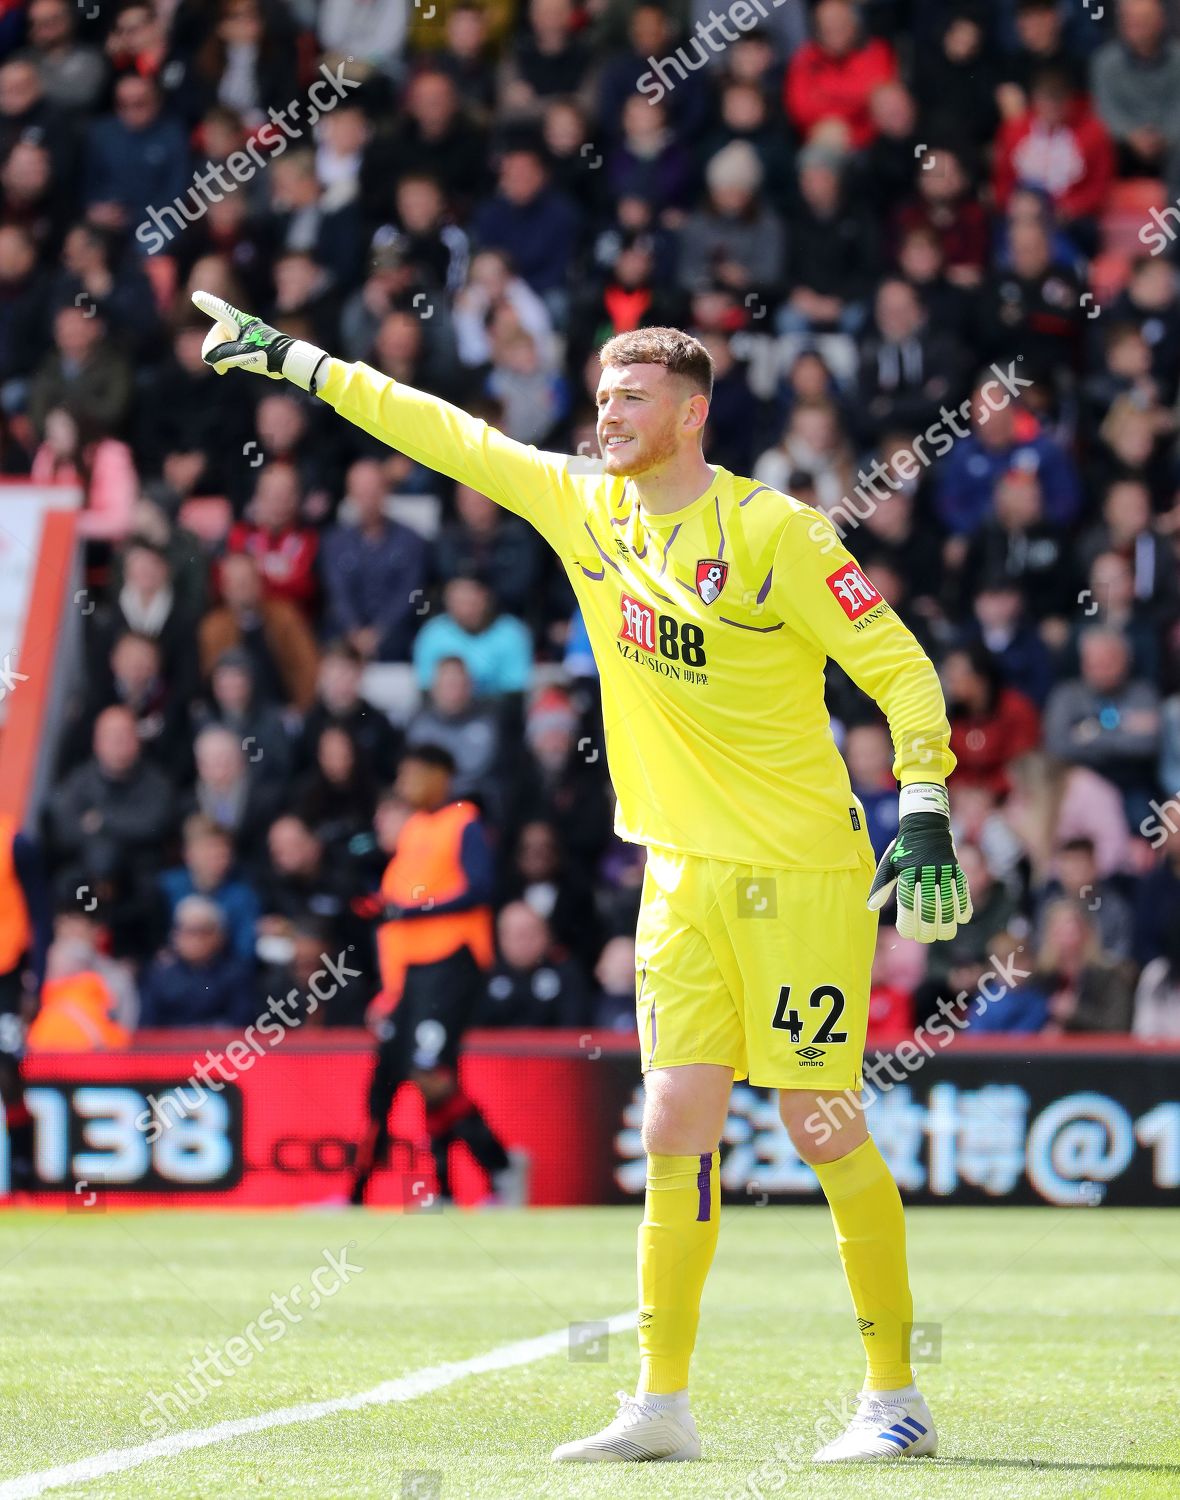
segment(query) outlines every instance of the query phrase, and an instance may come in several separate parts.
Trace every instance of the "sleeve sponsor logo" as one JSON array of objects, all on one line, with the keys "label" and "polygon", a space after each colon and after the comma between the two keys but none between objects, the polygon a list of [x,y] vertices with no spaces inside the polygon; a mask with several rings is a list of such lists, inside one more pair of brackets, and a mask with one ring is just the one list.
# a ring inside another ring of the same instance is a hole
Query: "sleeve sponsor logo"
[{"label": "sleeve sponsor logo", "polygon": [[826,578],[827,585],[849,619],[854,621],[869,608],[882,602],[880,594],[856,564],[850,563]]}]

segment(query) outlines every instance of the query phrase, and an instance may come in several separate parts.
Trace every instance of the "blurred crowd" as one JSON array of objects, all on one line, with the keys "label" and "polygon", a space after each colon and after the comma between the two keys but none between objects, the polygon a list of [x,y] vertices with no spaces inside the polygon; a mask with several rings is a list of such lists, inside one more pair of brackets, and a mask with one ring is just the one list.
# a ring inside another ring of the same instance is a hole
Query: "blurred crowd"
[{"label": "blurred crowd", "polygon": [[[793,0],[721,11],[700,3],[346,0],[137,0],[82,9],[63,0],[0,5],[0,470],[85,487],[88,579],[85,654],[42,831],[55,913],[48,979],[100,975],[123,1027],[242,1023],[337,953],[359,971],[310,1024],[358,1024],[379,985],[371,919],[362,913],[397,842],[397,770],[407,746],[443,746],[455,763],[454,792],[478,798],[493,857],[496,948],[481,1024],[633,1027],[633,932],[644,854],[613,839],[594,668],[561,566],[519,519],[384,447],[299,390],[205,368],[191,290],[203,286],[291,333],[473,409],[521,442],[592,453],[597,346],[645,322],[686,326],[707,343],[718,373],[705,456],[832,513],[856,556],[939,665],[952,721],[954,826],[977,917],[955,940],[922,951],[882,928],[869,1040],[900,1037],[1001,963],[1018,979],[971,1017],[973,1030],[1180,1034],[1180,597],[1177,580],[1180,164],[1180,54],[1175,7],[1147,0],[1092,7],[1069,0]],[[879,853],[897,829],[890,741],[877,709],[832,667],[831,718]]]}]

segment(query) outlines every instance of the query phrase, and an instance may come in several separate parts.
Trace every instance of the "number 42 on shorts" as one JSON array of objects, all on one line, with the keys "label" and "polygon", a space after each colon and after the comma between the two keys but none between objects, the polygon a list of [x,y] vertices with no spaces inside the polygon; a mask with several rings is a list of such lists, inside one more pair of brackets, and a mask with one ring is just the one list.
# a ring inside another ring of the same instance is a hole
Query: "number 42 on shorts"
[{"label": "number 42 on shorts", "polygon": [[[821,1009],[826,1005],[828,1010],[810,1041],[817,1045],[837,1044],[847,1040],[848,1031],[836,1031],[832,1029],[843,1013],[845,1000],[840,988],[830,985],[823,985],[814,989],[809,998],[809,1008]],[[772,1028],[788,1031],[792,1043],[803,1042],[803,1020],[798,1010],[790,1007],[791,985],[783,985],[780,989],[777,1007],[772,1022]]]}]

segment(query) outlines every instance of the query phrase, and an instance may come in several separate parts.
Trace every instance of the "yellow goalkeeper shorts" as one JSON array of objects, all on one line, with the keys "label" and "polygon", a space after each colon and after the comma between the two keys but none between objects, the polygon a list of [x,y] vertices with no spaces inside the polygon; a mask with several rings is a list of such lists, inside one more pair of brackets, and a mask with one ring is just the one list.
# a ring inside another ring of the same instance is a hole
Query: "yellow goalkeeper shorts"
[{"label": "yellow goalkeeper shorts", "polygon": [[860,1088],[877,917],[865,904],[875,866],[867,846],[859,867],[851,870],[817,871],[758,868],[649,848],[636,936],[637,1014],[643,1070],[708,1062],[732,1068],[736,1077],[764,1087],[836,1090]]}]

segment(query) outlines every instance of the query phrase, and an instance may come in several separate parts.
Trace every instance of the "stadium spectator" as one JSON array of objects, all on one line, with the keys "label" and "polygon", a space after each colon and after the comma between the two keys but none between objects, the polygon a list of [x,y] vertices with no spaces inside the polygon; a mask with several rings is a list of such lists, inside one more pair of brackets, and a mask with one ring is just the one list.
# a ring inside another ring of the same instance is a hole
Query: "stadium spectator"
[{"label": "stadium spectator", "polygon": [[257,691],[268,700],[306,709],[314,700],[318,660],[315,640],[299,609],[285,599],[265,598],[259,567],[252,556],[243,553],[228,555],[221,563],[219,578],[222,602],[207,613],[199,625],[200,666],[203,677],[209,678],[218,660],[230,649],[240,647],[247,652],[253,664]]},{"label": "stadium spectator", "polygon": [[107,80],[107,73],[102,54],[95,48],[77,40],[75,32],[75,16],[65,0],[33,0],[28,9],[28,40],[30,57],[35,62],[47,102],[64,111],[90,112],[98,105]]},{"label": "stadium spectator", "polygon": [[448,198],[467,214],[488,180],[487,145],[484,131],[465,115],[462,99],[452,79],[443,70],[425,67],[412,78],[403,101],[404,113],[391,137],[375,136],[364,152],[361,170],[362,205],[370,222],[381,223],[387,214],[389,186],[412,172],[428,172],[442,183]]},{"label": "stadium spectator", "polygon": [[145,971],[140,988],[140,1029],[206,1026],[244,1027],[257,1016],[257,1003],[251,973],[245,962],[227,947],[223,913],[215,901],[196,894],[183,898],[176,908],[168,947]]},{"label": "stadium spectator", "polygon": [[955,138],[992,139],[997,125],[998,61],[982,7],[958,4],[939,16],[937,34],[918,49],[915,56],[914,79],[928,132],[937,140]]},{"label": "stadium spectator", "polygon": [[[755,81],[734,77],[721,86],[718,123],[701,145],[701,155],[709,160],[733,141],[746,142],[757,152],[765,181],[782,182],[789,178],[793,166],[788,132],[765,92]],[[912,168],[912,154],[907,166],[907,177]]]},{"label": "stadium spectator", "polygon": [[834,121],[843,127],[845,142],[856,150],[868,146],[875,134],[869,104],[874,88],[894,78],[897,62],[888,43],[879,38],[863,39],[858,9],[847,0],[821,0],[813,13],[814,40],[801,45],[792,58],[784,79],[783,104],[791,122],[804,142],[820,127]]},{"label": "stadium spectator", "polygon": [[1047,69],[1033,80],[1027,112],[1004,122],[997,136],[993,188],[998,205],[1003,210],[1016,183],[1038,187],[1051,195],[1061,223],[1085,250],[1096,244],[1096,217],[1104,205],[1114,171],[1114,154],[1110,139],[1100,119],[1092,113],[1087,96],[1075,92],[1069,76]]},{"label": "stadium spectator", "polygon": [[1042,917],[1049,905],[1062,897],[1073,899],[1085,907],[1096,929],[1103,950],[1114,958],[1124,959],[1130,956],[1133,944],[1133,914],[1114,879],[1099,876],[1093,841],[1080,836],[1063,843],[1057,854],[1053,877],[1036,891],[1036,919]]},{"label": "stadium spectator", "polygon": [[1086,83],[1085,71],[1068,45],[1066,34],[1067,13],[1056,0],[1016,0],[1012,41],[1016,44],[1006,52],[1001,65],[1001,80],[997,92],[997,102],[1004,119],[1016,118],[1026,110],[1034,79],[1050,68],[1064,72],[1079,89]]},{"label": "stadium spectator", "polygon": [[[168,206],[175,217],[181,217],[172,205],[181,200],[189,189],[189,148],[179,121],[165,113],[157,79],[132,72],[119,77],[114,87],[114,113],[96,121],[89,132],[85,177],[85,199],[89,221],[115,230],[134,231],[138,225],[149,222],[149,209]],[[134,234],[137,249],[142,249],[143,241]]]},{"label": "stadium spectator", "polygon": [[[95,720],[101,711],[115,704],[124,706],[133,714],[141,747],[178,785],[187,780],[191,770],[189,707],[177,694],[178,677],[168,677],[159,643],[152,637],[129,631],[119,636],[111,647],[108,670],[91,682],[88,702],[77,725],[77,748],[83,752],[91,737]],[[72,762],[73,743],[68,742],[63,749],[68,762]]]},{"label": "stadium spectator", "polygon": [[934,499],[939,519],[954,537],[969,537],[979,530],[989,515],[996,482],[1013,467],[1035,473],[1040,481],[1044,519],[1056,526],[1068,525],[1076,516],[1080,502],[1078,479],[1070,459],[1058,444],[1024,410],[1016,411],[1013,396],[1020,394],[1019,374],[1010,376],[1012,384],[990,375],[977,381],[972,398],[972,430],[962,433],[954,426],[958,439],[942,461]]},{"label": "stadium spectator", "polygon": [[998,663],[1002,677],[1006,684],[1019,690],[1039,708],[1043,707],[1052,683],[1052,663],[1047,646],[1028,618],[1024,597],[1015,582],[1002,576],[982,581],[972,603],[972,620],[963,633],[965,643],[981,642]]},{"label": "stadium spectator", "polygon": [[435,744],[447,750],[455,764],[454,785],[457,795],[476,799],[502,817],[502,793],[498,773],[502,755],[503,723],[494,704],[476,700],[471,675],[463,659],[457,656],[446,656],[436,662],[427,700],[406,727],[406,745]]},{"label": "stadium spectator", "polygon": [[1168,33],[1167,20],[1161,0],[1120,0],[1117,10],[1118,35],[1103,46],[1093,60],[1092,83],[1095,107],[1118,146],[1122,176],[1167,176],[1174,192],[1178,182],[1177,150],[1180,146],[1180,45]]},{"label": "stadium spectator", "polygon": [[[97,912],[88,912],[75,900],[61,904],[53,915],[52,926],[53,946],[69,945],[78,972],[95,974],[102,982],[110,1005],[102,1013],[128,1033],[135,1031],[139,1014],[139,996],[132,967],[129,963],[111,958],[107,951],[108,934]],[[87,1003],[100,992],[88,988]],[[63,989],[62,994],[68,995],[68,989]]]},{"label": "stadium spectator", "polygon": [[1159,693],[1151,682],[1131,677],[1131,656],[1127,641],[1118,631],[1094,625],[1083,632],[1080,641],[1080,677],[1057,685],[1045,709],[1044,731],[1046,748],[1064,762],[1090,767],[1117,786],[1124,795],[1130,819],[1136,823],[1146,814],[1160,737]]},{"label": "stadium spectator", "polygon": [[496,922],[498,958],[486,980],[486,989],[478,1015],[478,1024],[488,1026],[572,1027],[588,1024],[592,1013],[592,1002],[585,979],[574,961],[551,959],[552,937],[548,921],[524,901],[513,901],[503,908]]},{"label": "stadium spectator", "polygon": [[294,759],[293,746],[280,712],[273,704],[260,697],[256,689],[254,660],[243,647],[226,650],[216,661],[210,679],[211,701],[206,709],[195,716],[200,724],[213,723],[228,729],[237,740],[248,762],[269,780],[281,787],[291,774]]},{"label": "stadium spectator", "polygon": [[959,153],[946,144],[938,144],[923,156],[916,179],[917,192],[896,209],[894,232],[899,239],[919,229],[934,236],[939,248],[947,279],[955,286],[969,290],[981,284],[988,262],[989,232],[987,214],[973,192],[969,174]]},{"label": "stadium spectator", "polygon": [[1131,1024],[1134,989],[1134,968],[1129,964],[1113,957],[1102,949],[1096,923],[1083,902],[1063,899],[1050,903],[1045,912],[1043,939],[1035,957],[1035,969],[1029,980],[987,1011],[979,1024],[973,1021],[971,1030],[1036,1030],[1052,1035],[1081,1032],[1126,1032]]},{"label": "stadium spectator", "polygon": [[200,358],[204,329],[184,320],[173,334],[170,353],[156,368],[153,378],[153,401],[137,403],[133,429],[133,444],[145,475],[163,477],[182,499],[194,494],[225,494],[236,475],[250,430],[250,407]]},{"label": "stadium spectator", "polygon": [[950,651],[942,663],[942,677],[951,726],[951,744],[958,763],[956,770],[960,783],[980,783],[1001,794],[1008,790],[1007,766],[1012,759],[1036,748],[1040,740],[1040,719],[1034,704],[1015,688],[1004,686],[998,662],[978,643],[973,648]]},{"label": "stadium spectator", "polygon": [[271,210],[268,221],[270,234],[269,253],[277,257],[289,252],[306,253],[315,266],[324,268],[338,285],[349,285],[359,273],[363,262],[363,227],[359,204],[351,199],[340,202],[341,194],[328,195],[317,178],[315,154],[309,150],[295,150],[276,162],[268,170]]},{"label": "stadium spectator", "polygon": [[496,309],[492,319],[492,367],[486,378],[486,393],[500,408],[499,428],[517,442],[543,444],[569,406],[564,378],[543,365],[540,352],[533,337],[519,326],[511,309]]},{"label": "stadium spectator", "polygon": [[285,812],[272,823],[266,835],[266,866],[258,884],[262,915],[258,928],[264,935],[289,937],[292,927],[313,918],[321,924],[334,952],[341,951],[360,934],[359,924],[350,914],[349,903],[354,894],[352,871],[337,858],[331,858],[324,843],[298,815]]},{"label": "stadium spectator", "polygon": [[869,210],[851,186],[844,158],[830,146],[816,143],[798,154],[798,204],[792,216],[787,248],[786,278],[791,289],[776,319],[781,332],[839,330],[850,334],[859,331],[868,317],[872,289],[880,266],[880,237]]},{"label": "stadium spectator", "polygon": [[[1014,194],[1007,227],[1007,254],[985,286],[979,320],[985,348],[1000,366],[1018,360],[1022,362],[1021,379],[1040,381],[1046,388],[1066,386],[1068,373],[1075,364],[1085,317],[1082,283],[1072,264],[1056,259],[1053,239],[1039,204],[1031,193]],[[1033,202],[1033,212],[1017,211],[1017,203]]]},{"label": "stadium spectator", "polygon": [[49,276],[44,266],[39,264],[35,244],[27,228],[13,224],[0,227],[0,391],[6,392],[8,400],[19,401],[23,396],[27,379],[34,369],[38,351],[48,343],[50,321]]},{"label": "stadium spectator", "polygon": [[497,193],[478,204],[471,223],[479,247],[499,249],[509,256],[513,265],[533,290],[544,297],[551,310],[563,311],[566,300],[566,282],[576,249],[579,218],[577,206],[550,183],[540,150],[523,144],[507,150],[501,158]]},{"label": "stadium spectator", "polygon": [[522,692],[527,688],[532,664],[531,636],[521,621],[508,614],[494,614],[495,598],[484,577],[463,574],[454,577],[444,586],[444,612],[429,620],[419,633],[413,647],[413,661],[420,688],[428,690],[437,663],[447,657],[457,656],[467,667],[477,694],[497,694]]},{"label": "stadium spectator", "polygon": [[343,728],[328,726],[322,730],[317,742],[315,764],[303,777],[296,791],[294,804],[297,815],[331,854],[338,850],[344,852],[351,841],[371,827],[377,796],[376,780],[348,733]]},{"label": "stadium spectator", "polygon": [[389,781],[393,775],[401,752],[401,736],[386,716],[361,697],[361,661],[354,648],[345,641],[333,641],[326,646],[319,663],[315,697],[304,719],[297,759],[305,769],[314,761],[320,736],[327,727],[343,728],[379,781]]},{"label": "stadium spectator", "polygon": [[269,777],[264,766],[250,764],[241,739],[229,728],[219,724],[211,724],[198,732],[193,744],[196,775],[192,791],[186,800],[185,811],[202,813],[233,839],[236,856],[247,865],[259,857],[265,831],[278,810],[282,797],[282,788]]},{"label": "stadium spectator", "polygon": [[561,848],[578,861],[595,859],[602,850],[607,826],[602,757],[595,743],[597,736],[583,734],[576,705],[567,693],[554,687],[538,693],[530,705],[525,719],[523,755],[518,761],[511,815],[511,825],[518,828],[526,822],[547,822],[556,828]]},{"label": "stadium spectator", "polygon": [[69,939],[55,941],[50,950],[40,1008],[29,1028],[27,1044],[29,1052],[96,1052],[122,1050],[131,1044],[131,1032],[116,1017],[116,1001],[103,975],[93,966],[97,955],[84,943]]},{"label": "stadium spectator", "polygon": [[1010,581],[1020,592],[1035,620],[1053,619],[1059,623],[1058,634],[1066,628],[1065,618],[1075,612],[1079,599],[1079,581],[1071,561],[1070,548],[1063,530],[1045,519],[1041,484],[1036,472],[1014,467],[1000,476],[995,485],[993,513],[970,539],[960,577],[968,596],[977,594],[982,587]]},{"label": "stadium spectator", "polygon": [[1064,675],[1077,669],[1077,644],[1087,628],[1102,626],[1118,633],[1128,645],[1131,655],[1131,675],[1155,682],[1159,675],[1159,632],[1149,607],[1135,599],[1135,577],[1132,564],[1123,554],[1103,551],[1093,558],[1087,579],[1088,587],[1075,596],[1086,617],[1083,624],[1073,624],[1069,649],[1059,662]]},{"label": "stadium spectator", "polygon": [[461,575],[477,574],[495,581],[496,598],[509,613],[524,617],[531,612],[541,572],[541,559],[535,531],[517,517],[468,486],[457,484],[455,492],[455,518],[445,525],[435,547],[435,569],[444,582]]},{"label": "stadium spectator", "polygon": [[326,597],[325,624],[334,635],[344,636],[364,660],[407,660],[426,591],[429,563],[428,545],[414,530],[385,516],[386,483],[380,464],[372,458],[355,461],[348,470],[346,504],[350,513],[348,523],[339,521],[325,533],[320,554],[320,572]]},{"label": "stadium spectator", "polygon": [[82,882],[87,875],[108,879],[133,862],[151,870],[159,861],[162,842],[174,825],[176,806],[174,788],[166,773],[147,759],[142,752],[134,716],[128,708],[115,705],[102,710],[94,724],[91,758],[71,772],[57,789],[47,811],[53,848],[59,859],[68,860]]},{"label": "stadium spectator", "polygon": [[192,813],[183,822],[183,864],[162,872],[157,881],[164,904],[167,924],[171,928],[180,902],[192,895],[200,895],[215,903],[221,912],[228,949],[252,967],[255,950],[256,926],[260,913],[258,894],[234,869],[234,840],[225,829],[204,813]]},{"label": "stadium spectator", "polygon": [[1104,877],[1124,870],[1129,852],[1129,830],[1122,796],[1113,784],[1087,767],[1062,765],[1039,750],[1014,759],[1009,768],[1013,788],[1003,807],[1002,818],[1017,836],[1031,869],[1034,884],[1050,878],[1055,853],[1061,842],[1081,837],[1088,838],[1094,846],[1099,873]]},{"label": "stadium spectator", "polygon": [[1126,284],[1110,308],[1109,314],[1112,324],[1136,326],[1152,350],[1152,370],[1159,384],[1163,401],[1174,402],[1180,382],[1180,287],[1175,266],[1164,257],[1147,255],[1135,260]]},{"label": "stadium spectator", "polygon": [[867,436],[874,437],[884,429],[922,431],[936,418],[943,403],[956,404],[966,380],[963,354],[943,332],[932,330],[916,290],[903,280],[887,278],[879,284],[874,302],[873,331],[861,345],[859,392],[863,426]]},{"label": "stadium spectator", "polygon": [[898,822],[897,801],[892,767],[894,755],[887,728],[878,722],[849,727],[841,749],[849,771],[852,790],[861,803],[865,813],[865,823],[876,857],[880,859],[889,843],[897,834]]},{"label": "stadium spectator", "polygon": [[547,921],[553,939],[555,956],[574,955],[585,970],[592,968],[602,938],[594,907],[590,873],[575,845],[563,841],[558,827],[537,817],[521,825],[505,867],[497,904],[521,900]]},{"label": "stadium spectator", "polygon": [[530,0],[527,10],[527,21],[503,58],[498,79],[500,114],[509,121],[535,120],[545,100],[553,96],[584,96],[582,103],[590,104],[591,56],[579,28],[572,0]]},{"label": "stadium spectator", "polygon": [[488,318],[493,307],[506,303],[512,308],[521,327],[531,334],[541,348],[552,348],[553,328],[551,316],[544,302],[522,277],[513,272],[510,259],[504,251],[485,249],[472,256],[465,285],[456,294],[454,306],[454,328],[459,358],[466,367],[477,367],[490,363],[491,349]]},{"label": "stadium spectator", "polygon": [[397,0],[376,0],[359,9],[347,0],[322,0],[316,19],[317,36],[324,50],[341,55],[350,54],[370,65],[396,75],[400,69],[408,28],[405,7]]},{"label": "stadium spectator", "polygon": [[61,407],[75,420],[82,443],[122,434],[132,398],[132,376],[126,359],[106,336],[108,331],[96,308],[76,303],[59,308],[53,319],[53,351],[46,355],[29,380],[28,413],[39,438],[45,435],[49,413]]},{"label": "stadium spectator", "polygon": [[270,462],[259,473],[250,509],[252,520],[236,522],[227,539],[228,552],[245,552],[256,560],[263,582],[264,598],[294,604],[309,618],[317,588],[315,562],[320,540],[315,531],[299,524],[301,488],[297,473],[290,465]]},{"label": "stadium spectator", "polygon": [[594,968],[594,975],[598,990],[590,1023],[593,1027],[630,1035],[636,1031],[635,988],[636,965],[634,939],[626,936],[617,936],[609,939],[603,947]]}]

